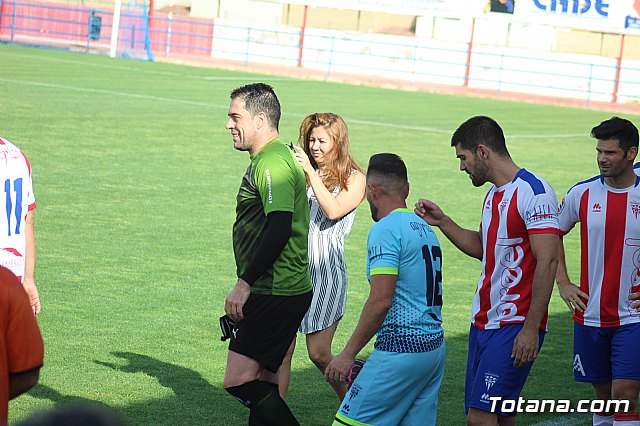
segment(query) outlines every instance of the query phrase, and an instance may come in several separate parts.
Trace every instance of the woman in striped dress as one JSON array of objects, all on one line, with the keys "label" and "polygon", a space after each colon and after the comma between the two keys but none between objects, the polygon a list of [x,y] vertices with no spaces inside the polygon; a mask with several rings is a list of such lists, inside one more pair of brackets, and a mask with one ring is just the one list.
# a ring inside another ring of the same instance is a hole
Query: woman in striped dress
[{"label": "woman in striped dress", "polygon": [[[314,291],[312,303],[300,326],[300,331],[306,335],[307,350],[310,358],[322,373],[333,358],[331,346],[338,322],[344,314],[347,289],[347,274],[344,256],[344,239],[349,234],[355,215],[356,208],[365,197],[365,175],[350,154],[347,127],[342,118],[334,113],[315,113],[306,117],[301,124],[299,141],[300,147],[295,147],[295,155],[304,170],[307,179],[310,210],[309,251],[310,272]],[[290,372],[291,357],[296,344],[294,339],[280,370],[280,394],[284,398],[288,389]],[[331,384],[341,401],[347,390],[346,384]]]}]

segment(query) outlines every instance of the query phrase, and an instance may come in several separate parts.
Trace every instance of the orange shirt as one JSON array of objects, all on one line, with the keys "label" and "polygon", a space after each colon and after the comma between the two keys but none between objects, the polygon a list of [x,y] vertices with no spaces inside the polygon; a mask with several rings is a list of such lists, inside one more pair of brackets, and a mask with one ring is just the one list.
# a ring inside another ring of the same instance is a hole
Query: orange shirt
[{"label": "orange shirt", "polygon": [[0,426],[7,426],[9,391],[9,375],[31,371],[42,367],[44,350],[41,334],[27,296],[20,282],[14,274],[4,267],[0,267]]}]

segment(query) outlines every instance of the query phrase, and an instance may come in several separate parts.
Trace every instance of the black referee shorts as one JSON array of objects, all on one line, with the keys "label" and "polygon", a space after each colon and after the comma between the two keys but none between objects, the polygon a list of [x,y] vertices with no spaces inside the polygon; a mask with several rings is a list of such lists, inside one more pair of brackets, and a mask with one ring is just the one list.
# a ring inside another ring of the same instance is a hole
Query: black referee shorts
[{"label": "black referee shorts", "polygon": [[291,343],[295,337],[301,322],[311,303],[313,291],[304,294],[295,296],[280,296],[251,294],[243,308],[244,319],[235,324],[229,345],[229,350],[246,356],[256,360],[264,365],[266,369],[274,373],[278,370]]}]

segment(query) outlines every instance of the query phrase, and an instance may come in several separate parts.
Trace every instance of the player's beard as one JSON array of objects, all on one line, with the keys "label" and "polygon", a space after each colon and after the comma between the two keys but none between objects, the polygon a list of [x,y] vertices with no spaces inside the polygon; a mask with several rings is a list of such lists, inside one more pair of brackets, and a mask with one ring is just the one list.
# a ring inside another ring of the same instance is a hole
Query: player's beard
[{"label": "player's beard", "polygon": [[476,161],[475,161],[473,173],[469,173],[472,183],[475,187],[479,187],[483,185],[487,182],[487,177],[489,169],[485,162],[476,157]]},{"label": "player's beard", "polygon": [[238,139],[236,142],[234,139],[234,147],[236,150],[243,151],[249,151],[252,145],[252,144],[248,143],[246,138],[244,137],[243,133],[239,133],[238,135]]},{"label": "player's beard", "polygon": [[607,178],[617,178],[621,176],[626,172],[628,167],[633,168],[632,162],[630,165],[628,162],[613,162],[606,165],[606,169],[604,171],[599,163],[599,168],[601,176]]},{"label": "player's beard", "polygon": [[255,133],[250,131],[242,130],[237,130],[237,141],[233,139],[235,149],[241,151],[250,151],[253,146],[255,138]]},{"label": "player's beard", "polygon": [[374,222],[378,222],[378,208],[370,201],[369,200],[369,204],[371,212],[371,216]]}]

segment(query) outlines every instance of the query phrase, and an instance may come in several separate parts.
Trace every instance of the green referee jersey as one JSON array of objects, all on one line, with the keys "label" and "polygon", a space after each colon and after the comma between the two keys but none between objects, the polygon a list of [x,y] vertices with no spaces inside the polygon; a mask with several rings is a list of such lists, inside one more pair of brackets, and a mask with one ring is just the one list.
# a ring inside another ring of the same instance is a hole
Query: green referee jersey
[{"label": "green referee jersey", "polygon": [[292,234],[284,249],[273,265],[252,285],[251,292],[257,294],[291,296],[303,294],[312,290],[309,272],[308,252],[309,208],[306,192],[306,181],[304,173],[294,156],[292,150],[279,139],[275,139],[250,156],[251,162],[244,176],[237,196],[236,219],[233,228],[233,243],[238,277],[244,272],[256,252],[266,225],[266,216],[272,211],[285,211],[293,213]]}]

